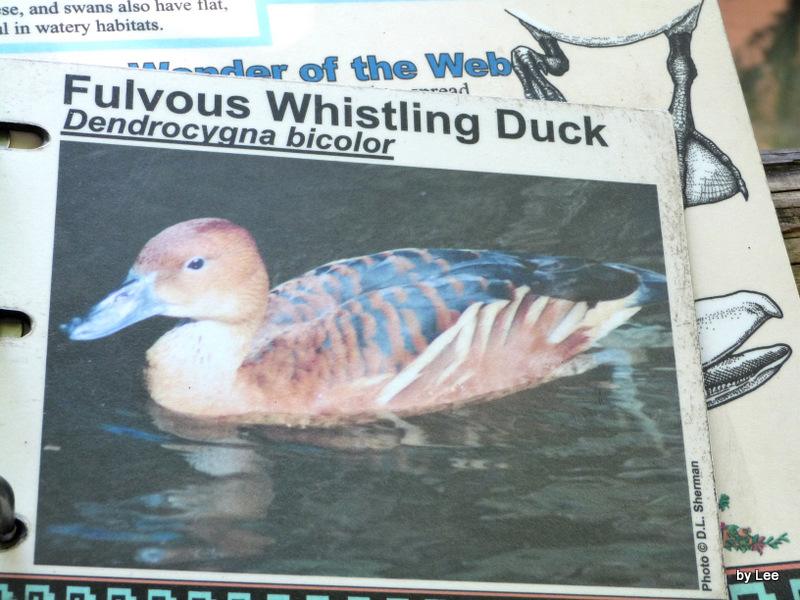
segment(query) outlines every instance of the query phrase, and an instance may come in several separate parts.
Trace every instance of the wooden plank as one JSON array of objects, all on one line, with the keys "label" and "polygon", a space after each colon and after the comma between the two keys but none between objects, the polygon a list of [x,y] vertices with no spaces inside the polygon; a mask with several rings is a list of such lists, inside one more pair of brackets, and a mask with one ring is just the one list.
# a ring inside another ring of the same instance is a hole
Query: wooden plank
[{"label": "wooden plank", "polygon": [[767,178],[768,184],[771,192],[795,192],[800,191],[800,151],[796,150],[782,150],[778,151],[762,151],[761,156]]},{"label": "wooden plank", "polygon": [[774,151],[762,151],[761,156],[776,211],[798,289],[800,292],[800,149],[786,149]]},{"label": "wooden plank", "polygon": [[794,162],[800,162],[800,149],[781,149],[779,150],[764,150],[760,151],[762,163],[765,165],[784,164]]},{"label": "wooden plank", "polygon": [[790,261],[793,265],[800,265],[800,237],[784,237],[784,242],[786,246],[789,255]]},{"label": "wooden plank", "polygon": [[800,289],[800,265],[792,265],[792,270],[794,275],[794,279],[799,291]]}]

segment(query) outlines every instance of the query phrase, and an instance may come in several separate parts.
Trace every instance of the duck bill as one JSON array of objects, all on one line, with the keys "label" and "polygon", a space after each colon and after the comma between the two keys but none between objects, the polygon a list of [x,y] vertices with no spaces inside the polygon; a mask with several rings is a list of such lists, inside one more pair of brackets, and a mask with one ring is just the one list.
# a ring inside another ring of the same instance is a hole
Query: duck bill
[{"label": "duck bill", "polygon": [[763,384],[776,374],[791,355],[791,348],[783,344],[778,344],[773,346],[757,348],[730,356],[708,366],[704,367],[704,377],[707,408],[713,408],[733,400],[748,393]]},{"label": "duck bill", "polygon": [[782,312],[776,303],[766,295],[750,291],[738,291],[729,295],[699,299],[695,304],[701,351],[701,360],[704,366],[712,364],[732,355],[741,346],[768,320],[774,318],[782,318]]},{"label": "duck bill", "polygon": [[131,270],[122,287],[109,295],[92,308],[85,317],[76,317],[59,327],[74,340],[91,340],[105,337],[133,324],[153,316],[161,314],[166,310],[166,304],[158,299],[154,291],[155,274],[143,276]]}]

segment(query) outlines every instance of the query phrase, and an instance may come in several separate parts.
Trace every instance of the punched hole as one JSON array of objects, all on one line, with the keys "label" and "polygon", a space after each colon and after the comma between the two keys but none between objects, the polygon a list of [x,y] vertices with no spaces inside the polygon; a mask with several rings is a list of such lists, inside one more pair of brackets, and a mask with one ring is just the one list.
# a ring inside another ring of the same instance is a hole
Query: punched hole
[{"label": "punched hole", "polygon": [[40,127],[32,125],[15,123],[0,122],[0,148],[21,149],[33,149],[38,148],[48,143],[49,137],[46,131]]},{"label": "punched hole", "polygon": [[7,480],[0,476],[0,551],[11,548],[23,541],[27,535],[27,527],[23,521],[16,517],[15,512],[15,501],[13,489]]},{"label": "punched hole", "polygon": [[31,318],[26,314],[19,311],[4,309],[0,309],[0,337],[12,337],[14,338],[23,337],[29,333],[31,329]]}]

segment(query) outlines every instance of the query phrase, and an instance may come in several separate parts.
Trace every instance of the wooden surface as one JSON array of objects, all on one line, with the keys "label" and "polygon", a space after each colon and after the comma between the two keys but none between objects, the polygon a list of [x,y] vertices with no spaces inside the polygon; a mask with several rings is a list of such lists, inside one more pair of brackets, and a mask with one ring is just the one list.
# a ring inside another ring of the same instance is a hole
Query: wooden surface
[{"label": "wooden surface", "polygon": [[789,150],[761,151],[762,160],[786,247],[788,252],[796,283],[800,291],[800,149],[787,149]]}]

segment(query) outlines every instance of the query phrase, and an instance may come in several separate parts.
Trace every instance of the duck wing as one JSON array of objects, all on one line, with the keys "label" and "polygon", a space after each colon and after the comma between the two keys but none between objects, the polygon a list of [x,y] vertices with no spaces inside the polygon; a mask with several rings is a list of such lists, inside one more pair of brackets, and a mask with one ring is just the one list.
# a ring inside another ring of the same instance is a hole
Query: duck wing
[{"label": "duck wing", "polygon": [[[486,251],[447,249],[403,249],[331,262],[278,286],[270,294],[270,311],[266,320],[273,325],[291,324],[317,318],[348,301],[373,291],[419,284],[438,285],[442,282],[454,283],[454,290],[459,290],[458,281],[486,280],[485,290],[472,290],[480,294],[475,300],[484,300],[493,293],[499,294],[495,299],[507,299],[506,284],[515,287],[527,286],[536,294],[566,299],[594,302],[627,296],[639,288],[644,280],[648,283],[646,293],[657,296],[665,294],[663,276],[625,265],[602,263],[574,257],[559,257]],[[446,294],[446,298],[461,303],[470,301],[470,296],[463,298],[457,294]]]},{"label": "duck wing", "polygon": [[[525,296],[532,301],[540,297],[564,300],[571,306],[581,302],[589,308],[606,301],[621,301],[622,306],[632,306],[654,301],[666,292],[663,277],[652,272],[623,265],[600,263],[572,257],[554,257],[486,251],[439,249],[403,249],[329,263],[275,288],[270,295],[270,309],[264,326],[255,338],[247,360],[263,364],[269,355],[280,354],[283,373],[312,373],[321,378],[366,377],[398,373],[423,353],[440,336],[458,322],[471,306],[506,306]],[[511,315],[504,326],[511,327],[514,319]]]}]

